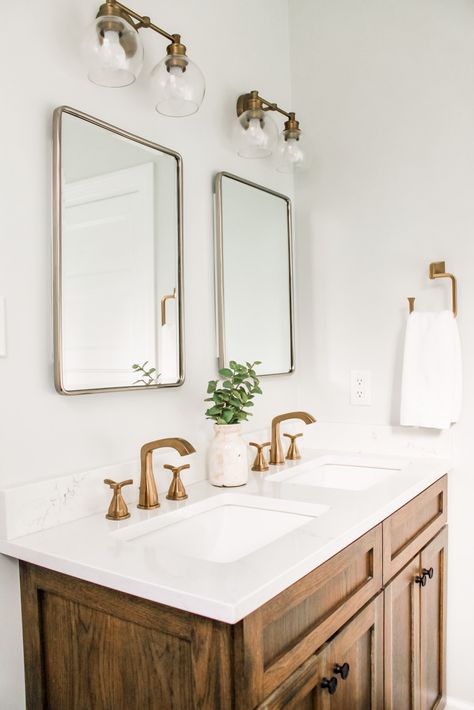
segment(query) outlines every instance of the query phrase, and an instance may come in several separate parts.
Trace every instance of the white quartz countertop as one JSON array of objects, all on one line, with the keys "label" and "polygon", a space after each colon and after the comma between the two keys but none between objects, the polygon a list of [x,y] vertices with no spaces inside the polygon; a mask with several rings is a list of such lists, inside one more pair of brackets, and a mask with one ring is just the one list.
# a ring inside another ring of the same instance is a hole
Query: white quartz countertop
[{"label": "white quartz countertop", "polygon": [[[103,512],[10,540],[0,540],[0,552],[40,566],[147,599],[229,623],[235,623],[314,569],[362,535],[448,472],[450,463],[448,459],[370,456],[383,466],[401,469],[367,489],[353,490],[290,484],[282,478],[286,469],[310,471],[332,455],[341,459],[341,452],[306,450],[301,461],[274,468],[264,474],[251,474],[249,485],[236,489],[220,489],[203,482],[188,486],[189,499],[180,503],[168,501],[161,492],[161,507],[153,511],[144,511],[130,505],[131,518],[121,522],[107,521]],[[264,546],[234,561],[224,562],[204,560],[186,553],[186,548],[178,552],[165,544],[134,545],[129,542],[136,525],[152,525],[155,519],[212,497],[226,495],[232,490],[235,494],[291,501],[293,511],[304,515],[310,506],[316,504],[329,507],[326,512]],[[368,457],[361,454],[347,454],[348,459],[363,467]]]}]

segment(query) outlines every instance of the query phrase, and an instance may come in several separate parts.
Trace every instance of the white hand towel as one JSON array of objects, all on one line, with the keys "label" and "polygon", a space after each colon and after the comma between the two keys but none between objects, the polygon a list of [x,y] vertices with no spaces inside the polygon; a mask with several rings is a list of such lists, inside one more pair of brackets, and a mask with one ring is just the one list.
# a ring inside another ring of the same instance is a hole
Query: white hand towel
[{"label": "white hand towel", "polygon": [[461,408],[462,390],[462,366],[460,341],[456,320],[450,310],[437,313],[426,313],[414,311],[408,316],[405,342],[402,383],[401,410],[400,421],[401,425],[445,429],[458,420]]},{"label": "white hand towel", "polygon": [[160,375],[159,383],[175,383],[178,379],[177,339],[176,325],[171,324],[166,324],[161,326],[158,370]]}]

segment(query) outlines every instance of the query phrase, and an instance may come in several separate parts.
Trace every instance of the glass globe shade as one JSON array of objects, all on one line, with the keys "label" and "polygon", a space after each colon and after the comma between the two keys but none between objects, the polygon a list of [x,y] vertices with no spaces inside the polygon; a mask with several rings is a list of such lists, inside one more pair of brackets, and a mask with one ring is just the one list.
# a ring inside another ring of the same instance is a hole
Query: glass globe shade
[{"label": "glass globe shade", "polygon": [[205,92],[205,81],[201,69],[185,55],[179,55],[177,64],[173,64],[173,58],[167,54],[154,68],[151,74],[151,82],[155,100],[155,109],[161,114],[173,117],[180,117],[190,115],[197,112],[203,100]]},{"label": "glass globe shade", "polygon": [[284,173],[291,173],[299,169],[304,165],[305,157],[300,141],[301,131],[299,133],[298,139],[293,137],[286,139],[284,130],[280,135],[275,153],[275,166],[278,171]]},{"label": "glass globe shade", "polygon": [[268,113],[261,111],[253,111],[249,110],[244,112],[234,121],[233,134],[233,140],[236,151],[240,157],[247,158],[265,158],[271,154],[277,141],[278,129],[273,119]]},{"label": "glass globe shade", "polygon": [[113,15],[97,17],[87,31],[82,44],[82,55],[88,71],[88,77],[90,81],[101,86],[114,88],[128,85],[134,82],[141,70],[143,62],[143,47],[138,33],[125,19]]}]

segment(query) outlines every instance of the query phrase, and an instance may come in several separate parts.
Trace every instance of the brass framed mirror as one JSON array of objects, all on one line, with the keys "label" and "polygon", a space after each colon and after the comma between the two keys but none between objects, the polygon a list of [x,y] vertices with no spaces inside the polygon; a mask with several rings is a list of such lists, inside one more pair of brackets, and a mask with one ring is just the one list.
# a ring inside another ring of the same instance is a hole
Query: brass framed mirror
[{"label": "brass framed mirror", "polygon": [[184,379],[183,295],[182,160],[179,154],[72,108],[63,106],[55,109],[53,121],[54,202],[53,275],[55,385],[58,392],[67,395],[180,386]]},{"label": "brass framed mirror", "polygon": [[227,172],[219,172],[215,179],[216,237],[216,303],[219,367],[223,367],[231,360],[242,362],[262,361],[256,370],[259,375],[289,374],[295,370],[292,237],[292,217],[291,200],[286,196]]}]

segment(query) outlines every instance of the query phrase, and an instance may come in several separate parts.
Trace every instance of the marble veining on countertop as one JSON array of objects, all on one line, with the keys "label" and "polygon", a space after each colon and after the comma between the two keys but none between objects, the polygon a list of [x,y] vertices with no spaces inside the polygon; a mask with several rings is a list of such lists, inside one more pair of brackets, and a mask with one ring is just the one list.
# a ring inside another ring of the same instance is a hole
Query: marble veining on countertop
[{"label": "marble veining on countertop", "polygon": [[[304,450],[301,462],[289,463],[264,474],[251,474],[249,485],[235,489],[217,489],[204,481],[188,486],[188,501],[171,503],[161,492],[161,508],[151,511],[139,510],[130,502],[131,518],[121,522],[107,521],[104,515],[106,510],[47,528],[27,534],[0,540],[0,552],[25,561],[154,601],[230,623],[235,623],[344,548],[448,472],[451,463],[445,458],[399,458],[401,470],[365,490],[352,490],[289,484],[281,478],[281,470],[310,468],[331,455],[341,455],[340,451]],[[128,544],[125,534],[116,531],[133,531],[133,526],[216,496],[225,495],[233,490],[240,494],[289,501],[303,514],[309,503],[328,506],[327,512],[234,562],[213,562],[155,545],[136,546]],[[60,490],[60,495],[70,500],[75,494],[75,484],[70,482]],[[53,515],[58,492],[53,488],[51,503]],[[387,467],[395,460],[392,455],[385,459]],[[378,453],[376,458],[383,463],[383,457]],[[3,501],[8,515],[8,501]],[[128,467],[124,464],[124,478]]]}]

